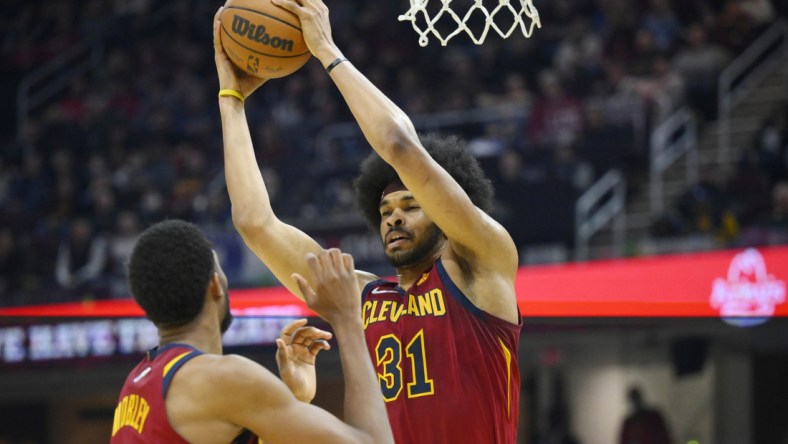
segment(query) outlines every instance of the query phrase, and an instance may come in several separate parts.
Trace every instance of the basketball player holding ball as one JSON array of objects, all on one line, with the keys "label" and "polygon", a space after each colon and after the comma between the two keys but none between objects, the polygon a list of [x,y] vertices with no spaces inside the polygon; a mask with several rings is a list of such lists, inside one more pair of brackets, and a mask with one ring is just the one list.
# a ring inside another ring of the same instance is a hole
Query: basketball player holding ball
[{"label": "basketball player holding ball", "polygon": [[[519,260],[514,242],[504,228],[487,214],[492,198],[492,187],[476,161],[457,138],[419,137],[408,117],[344,57],[332,39],[327,6],[320,0],[271,0],[299,17],[306,45],[332,78],[375,152],[363,164],[355,183],[357,202],[368,222],[379,231],[386,255],[396,271],[397,282],[388,282],[364,271],[355,271],[362,297],[361,313],[368,347],[396,441],[401,444],[516,443],[520,379],[517,355],[521,320],[513,287]],[[253,148],[242,101],[265,81],[234,71],[222,49],[221,37],[215,32],[215,52],[220,90],[234,91],[218,98],[222,122],[227,186],[231,200],[234,223],[246,243],[288,289],[303,300],[304,296],[290,274],[308,272],[302,259],[306,253],[319,254],[324,248],[302,231],[279,220],[274,214]]]}]

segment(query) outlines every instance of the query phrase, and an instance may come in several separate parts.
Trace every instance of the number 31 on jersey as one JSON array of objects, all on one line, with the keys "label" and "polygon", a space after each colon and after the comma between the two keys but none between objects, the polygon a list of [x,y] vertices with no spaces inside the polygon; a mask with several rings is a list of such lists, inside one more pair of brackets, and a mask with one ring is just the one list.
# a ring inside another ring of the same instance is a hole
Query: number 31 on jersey
[{"label": "number 31 on jersey", "polygon": [[[378,376],[383,396],[387,403],[398,398],[403,389],[403,371],[408,371],[408,369],[403,370],[402,340],[393,334],[381,336],[375,348],[377,366],[379,370]],[[411,398],[434,395],[434,382],[429,376],[427,361],[426,362],[423,330],[421,330],[405,345],[405,364],[410,366],[411,382],[407,383],[407,397]]]}]

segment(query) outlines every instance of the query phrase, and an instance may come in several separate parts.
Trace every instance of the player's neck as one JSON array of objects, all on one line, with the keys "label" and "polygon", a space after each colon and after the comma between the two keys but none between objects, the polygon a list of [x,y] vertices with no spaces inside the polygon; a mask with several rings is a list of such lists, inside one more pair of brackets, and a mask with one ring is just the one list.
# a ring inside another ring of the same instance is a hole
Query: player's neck
[{"label": "player's neck", "polygon": [[425,272],[431,268],[441,255],[438,252],[437,254],[426,256],[424,259],[405,266],[396,267],[397,280],[400,287],[406,290],[412,287],[422,275]]},{"label": "player's neck", "polygon": [[199,317],[190,323],[177,327],[159,328],[159,345],[161,346],[172,343],[188,344],[206,353],[222,354],[221,332],[213,319],[214,325],[212,325],[205,319]]}]

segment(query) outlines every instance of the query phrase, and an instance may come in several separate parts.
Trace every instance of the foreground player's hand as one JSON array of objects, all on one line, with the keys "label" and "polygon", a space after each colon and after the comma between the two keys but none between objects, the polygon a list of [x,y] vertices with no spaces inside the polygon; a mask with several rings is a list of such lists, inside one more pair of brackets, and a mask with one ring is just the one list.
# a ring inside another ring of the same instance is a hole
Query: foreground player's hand
[{"label": "foreground player's hand", "polygon": [[304,402],[309,402],[314,398],[316,391],[316,378],[315,363],[317,354],[322,350],[330,350],[330,345],[327,341],[333,337],[331,333],[307,325],[307,319],[299,319],[289,324],[281,330],[280,336],[276,341],[277,347],[276,360],[281,379],[288,387],[296,398]]},{"label": "foreground player's hand", "polygon": [[333,41],[328,9],[322,0],[271,0],[274,5],[279,6],[293,13],[299,18],[304,39],[311,53],[316,57],[321,60],[326,57],[330,58],[335,56],[336,47]]},{"label": "foreground player's hand", "polygon": [[219,89],[229,89],[234,90],[240,93],[245,97],[249,96],[267,80],[244,73],[236,68],[227,55],[223,47],[221,40],[220,25],[221,27],[220,19],[224,6],[221,6],[214,17],[213,28],[213,37],[214,55],[219,81]]},{"label": "foreground player's hand", "polygon": [[294,272],[292,276],[296,281],[307,305],[324,319],[332,324],[349,320],[360,320],[361,302],[360,293],[355,272],[353,258],[349,254],[343,253],[337,248],[321,251],[319,254],[307,253],[306,258],[312,277],[312,287],[304,277]]}]

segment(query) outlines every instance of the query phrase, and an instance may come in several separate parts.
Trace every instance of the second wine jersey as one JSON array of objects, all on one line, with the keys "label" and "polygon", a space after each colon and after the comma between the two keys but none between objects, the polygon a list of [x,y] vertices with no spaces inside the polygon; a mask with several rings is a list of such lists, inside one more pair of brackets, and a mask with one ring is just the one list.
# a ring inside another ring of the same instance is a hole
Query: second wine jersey
[{"label": "second wine jersey", "polygon": [[410,289],[404,291],[394,282],[380,280],[367,284],[362,293],[362,312],[366,338],[372,361],[375,366],[396,442],[400,444],[480,443],[489,444],[516,443],[518,422],[520,377],[517,354],[521,324],[513,324],[484,312],[472,304],[451,280],[439,258]]}]

